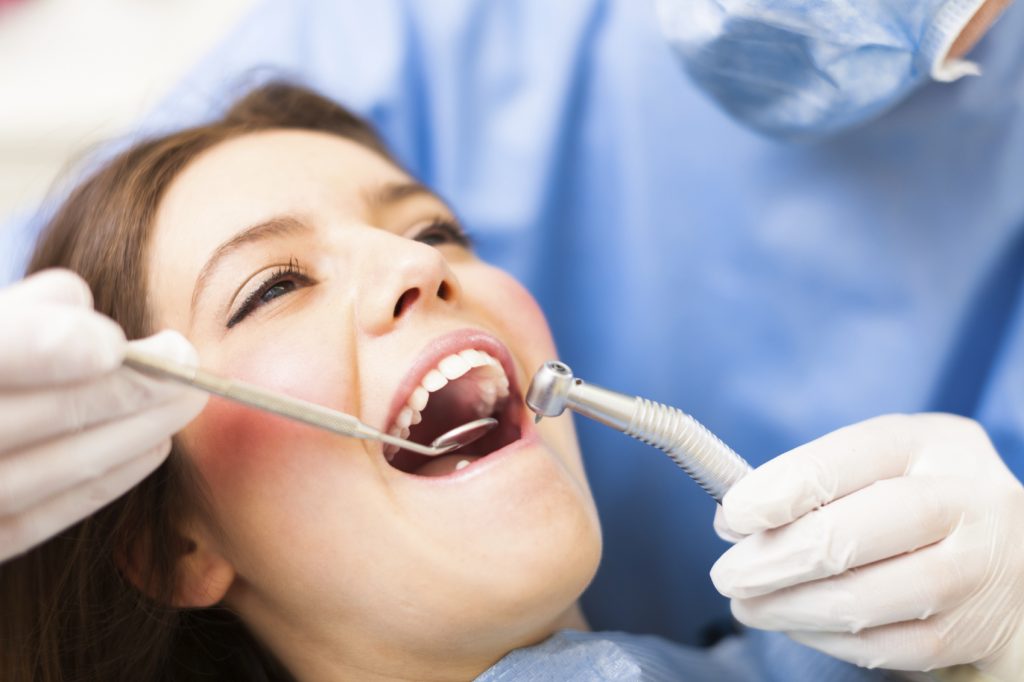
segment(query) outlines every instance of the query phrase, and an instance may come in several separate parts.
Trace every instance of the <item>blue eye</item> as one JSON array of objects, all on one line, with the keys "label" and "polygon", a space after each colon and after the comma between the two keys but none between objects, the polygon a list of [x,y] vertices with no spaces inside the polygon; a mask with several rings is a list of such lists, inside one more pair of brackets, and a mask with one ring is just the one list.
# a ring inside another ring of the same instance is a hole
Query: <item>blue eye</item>
[{"label": "blue eye", "polygon": [[471,249],[472,243],[470,238],[456,222],[446,219],[438,218],[424,228],[415,235],[414,240],[433,246],[438,246],[444,244],[455,244],[467,249]]},{"label": "blue eye", "polygon": [[296,288],[296,283],[293,281],[283,281],[275,284],[271,287],[260,297],[260,301],[264,303],[284,295],[292,291]]},{"label": "blue eye", "polygon": [[291,260],[288,265],[275,269],[253,292],[248,295],[235,313],[231,315],[226,325],[230,329],[245,319],[252,313],[261,307],[270,303],[275,299],[285,296],[301,287],[311,283],[311,278],[305,274],[297,262]]}]

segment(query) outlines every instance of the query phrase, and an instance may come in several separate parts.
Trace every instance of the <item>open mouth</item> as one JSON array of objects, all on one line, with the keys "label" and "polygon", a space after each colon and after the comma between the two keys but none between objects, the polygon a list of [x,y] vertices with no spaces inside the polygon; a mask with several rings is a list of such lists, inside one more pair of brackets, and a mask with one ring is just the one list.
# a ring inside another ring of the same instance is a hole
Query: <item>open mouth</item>
[{"label": "open mouth", "polygon": [[408,396],[388,430],[390,434],[426,445],[442,434],[458,426],[483,417],[493,417],[499,424],[481,438],[450,454],[431,457],[389,445],[385,447],[384,454],[390,465],[404,472],[422,476],[443,476],[466,467],[520,439],[523,401],[515,382],[510,380],[504,364],[488,351],[472,348],[448,354],[427,370]]}]

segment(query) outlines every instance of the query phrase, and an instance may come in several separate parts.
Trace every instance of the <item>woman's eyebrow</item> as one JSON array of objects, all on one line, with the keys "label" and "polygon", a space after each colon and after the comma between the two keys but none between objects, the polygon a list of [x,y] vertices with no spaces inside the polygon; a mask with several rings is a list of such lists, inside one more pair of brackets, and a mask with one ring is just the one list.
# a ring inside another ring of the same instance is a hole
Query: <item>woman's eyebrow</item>
[{"label": "woman's eyebrow", "polygon": [[425,186],[414,181],[387,183],[373,188],[364,193],[365,202],[372,208],[386,208],[409,198],[423,196],[444,202],[431,190]]},{"label": "woman's eyebrow", "polygon": [[306,233],[312,230],[310,226],[294,216],[285,215],[275,217],[251,226],[243,230],[217,247],[200,271],[196,281],[191,300],[191,310],[194,314],[197,303],[209,280],[224,258],[244,246],[273,238],[300,233]]},{"label": "woman's eyebrow", "polygon": [[[241,247],[252,243],[299,232],[309,232],[312,228],[296,217],[291,215],[277,216],[247,228],[217,247],[201,270],[196,280],[191,300],[191,310],[193,314],[200,298],[209,280],[224,258]],[[403,181],[383,184],[365,192],[364,197],[368,205],[375,208],[385,208],[413,197],[428,197],[444,203],[434,192],[420,183],[413,181]]]}]

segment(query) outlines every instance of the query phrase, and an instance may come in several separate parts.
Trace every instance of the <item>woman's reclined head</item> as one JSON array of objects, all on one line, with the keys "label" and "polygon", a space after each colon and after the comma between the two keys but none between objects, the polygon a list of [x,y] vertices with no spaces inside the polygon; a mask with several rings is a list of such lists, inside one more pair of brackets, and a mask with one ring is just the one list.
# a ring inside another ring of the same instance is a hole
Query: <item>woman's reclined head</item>
[{"label": "woman's reclined head", "polygon": [[251,679],[372,679],[373,675],[470,679],[514,647],[538,642],[559,627],[580,622],[575,600],[590,581],[600,555],[600,531],[569,419],[533,424],[520,398],[531,371],[556,352],[546,323],[534,300],[512,277],[475,258],[451,208],[399,167],[368,125],[331,102],[296,86],[272,84],[250,93],[216,122],[136,145],[103,167],[73,193],[44,232],[31,268],[68,267],[80,273],[93,289],[97,308],[120,323],[132,339],[169,327],[187,335],[208,369],[352,413],[375,426],[423,442],[461,422],[493,414],[501,424],[492,434],[460,453],[431,460],[371,442],[342,438],[216,399],[176,439],[169,461],[119,501],[3,569],[3,602],[19,604],[4,633],[23,650],[0,670],[34,679],[193,679],[204,673]]}]

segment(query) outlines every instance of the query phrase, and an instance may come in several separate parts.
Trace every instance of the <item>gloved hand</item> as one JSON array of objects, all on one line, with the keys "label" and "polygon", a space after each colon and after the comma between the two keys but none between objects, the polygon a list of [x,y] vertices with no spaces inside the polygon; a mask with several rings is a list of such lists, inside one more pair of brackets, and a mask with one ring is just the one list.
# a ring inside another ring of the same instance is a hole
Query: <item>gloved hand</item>
[{"label": "gloved hand", "polygon": [[765,463],[735,485],[725,496],[715,523],[721,534],[741,538],[714,566],[710,575],[719,592],[731,598],[733,614],[742,622],[756,628],[785,631],[798,641],[857,665],[919,671],[969,662],[997,679],[1024,680],[1024,488],[1002,462],[983,429],[974,421],[950,414],[889,415],[841,429]]},{"label": "gloved hand", "polygon": [[[0,448],[0,562],[23,552],[117,498],[157,467],[170,451],[170,436],[194,418],[206,403],[205,395],[181,386],[157,381],[120,366],[127,345],[121,328],[112,321],[93,311],[91,293],[83,280],[68,271],[51,269],[0,291]],[[196,362],[195,350],[181,335],[167,331],[140,342],[148,351],[184,361]]]}]

